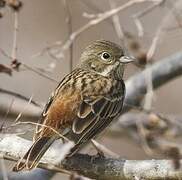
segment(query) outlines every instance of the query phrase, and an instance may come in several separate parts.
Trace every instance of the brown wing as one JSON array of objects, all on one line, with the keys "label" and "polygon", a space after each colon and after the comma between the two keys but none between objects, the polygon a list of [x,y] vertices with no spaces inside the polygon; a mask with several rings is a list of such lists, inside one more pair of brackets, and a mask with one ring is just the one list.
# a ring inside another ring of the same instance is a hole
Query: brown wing
[{"label": "brown wing", "polygon": [[118,113],[120,113],[122,106],[122,101],[123,100],[119,99],[112,101],[109,99],[105,99],[107,98],[103,97],[95,101],[94,102],[94,103],[89,104],[84,101],[82,103],[79,111],[78,116],[73,123],[73,124],[72,128],[74,133],[79,134],[83,132],[94,120],[95,122],[98,116],[99,118],[100,119],[104,119],[111,118],[117,116]]},{"label": "brown wing", "polygon": [[72,129],[75,134],[78,134],[79,138],[78,137],[76,145],[77,144],[73,150],[73,151],[79,148],[77,147],[83,144],[92,138],[97,134],[99,133],[108,126],[113,119],[120,114],[123,106],[123,102],[125,93],[125,86],[123,82],[124,81],[121,81],[114,84],[113,85],[109,90],[100,96],[97,96],[97,99],[91,96],[88,99],[87,97],[83,98],[83,101],[80,107],[80,108],[77,119],[76,118],[73,124]]},{"label": "brown wing", "polygon": [[[45,106],[40,118],[39,117],[38,124],[43,124],[45,119],[46,119],[46,117],[51,106],[55,100],[56,100],[58,95],[59,95],[59,92],[62,88],[72,77],[77,75],[77,74],[81,72],[81,69],[78,69],[74,71],[63,78],[62,80],[57,86],[55,90],[55,91],[52,92],[51,96],[50,96],[48,101]],[[40,128],[42,128],[41,125],[37,125],[36,128],[34,136],[34,141],[39,137],[39,133],[40,133],[42,129]]]}]

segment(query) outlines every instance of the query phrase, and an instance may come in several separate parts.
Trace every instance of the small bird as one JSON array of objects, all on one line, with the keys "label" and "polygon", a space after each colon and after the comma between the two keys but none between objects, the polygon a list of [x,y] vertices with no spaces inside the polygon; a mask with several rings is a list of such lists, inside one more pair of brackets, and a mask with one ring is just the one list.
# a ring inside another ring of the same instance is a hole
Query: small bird
[{"label": "small bird", "polygon": [[33,144],[23,158],[19,160],[12,170],[18,171],[24,168],[31,169],[36,167],[44,154],[54,141],[61,137],[54,131],[59,132],[69,140],[74,141],[75,145],[71,151],[71,155],[78,151],[79,149],[106,128],[111,122],[114,119],[120,115],[122,110],[125,93],[125,85],[123,81],[124,65],[133,61],[133,58],[126,56],[123,48],[112,42],[104,40],[97,40],[88,46],[81,55],[81,62],[79,66],[69,74],[64,77],[52,94],[42,113],[40,120],[42,126],[37,126]]}]

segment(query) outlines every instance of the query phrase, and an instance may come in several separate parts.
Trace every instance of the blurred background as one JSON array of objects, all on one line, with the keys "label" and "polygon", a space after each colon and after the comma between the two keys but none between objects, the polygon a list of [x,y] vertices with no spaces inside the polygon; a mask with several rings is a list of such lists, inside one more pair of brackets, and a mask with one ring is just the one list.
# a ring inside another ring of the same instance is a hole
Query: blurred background
[{"label": "blurred background", "polygon": [[[33,97],[34,100],[43,106],[46,102],[50,94],[55,88],[60,80],[73,68],[79,63],[79,58],[81,53],[88,44],[97,39],[104,39],[112,41],[121,45],[125,44],[129,54],[141,59],[140,66],[134,65],[128,65],[125,75],[125,80],[142,71],[146,62],[146,55],[151,46],[152,42],[161,27],[160,39],[156,45],[156,49],[150,61],[151,63],[155,63],[160,60],[182,50],[182,30],[180,26],[182,25],[181,12],[182,3],[176,0],[172,1],[168,0],[160,1],[149,1],[133,4],[128,8],[119,12],[115,18],[116,25],[113,22],[113,16],[95,25],[91,26],[86,30],[84,30],[73,40],[73,44],[69,47],[64,46],[72,33],[76,32],[87,23],[97,17],[98,13],[103,13],[113,8],[120,6],[130,1],[118,0],[66,0],[22,0],[22,7],[17,11],[10,7],[1,7],[0,11],[3,15],[0,19],[0,63],[8,67],[12,68],[12,59],[22,63],[22,66],[13,69],[11,73],[0,73],[0,88],[6,90],[18,93],[28,98]],[[180,77],[154,91],[152,107],[152,111],[170,115],[180,116],[182,104],[181,98],[182,86],[182,78]],[[160,158],[160,155],[149,156],[143,149],[139,143],[128,136],[103,136],[97,140],[114,152],[127,159],[143,159]],[[8,107],[12,106],[11,111],[21,111],[27,102],[21,101],[17,98],[5,93],[0,92],[0,124],[7,125],[13,122],[16,118],[15,114],[6,115]],[[144,11],[156,3],[157,5],[139,18],[143,31],[139,30],[134,17],[140,12]],[[120,38],[115,27],[118,22],[125,37]],[[68,179],[61,174],[57,174],[53,179]],[[86,153],[95,152],[91,146],[85,148]],[[17,49],[13,54],[13,42],[16,42]],[[6,163],[6,169],[12,168],[12,163]],[[17,131],[25,131],[24,126],[20,126]],[[15,27],[18,21],[18,29],[16,33]],[[35,108],[35,114],[41,109]],[[35,126],[27,126],[33,130]],[[27,137],[31,139],[31,131]],[[17,37],[17,42],[14,38],[15,33]],[[26,121],[26,117],[19,119]],[[5,56],[3,52],[5,52],[9,57]],[[29,114],[33,113],[31,108]],[[46,77],[50,76],[53,80]],[[13,132],[14,128],[10,130]]]}]

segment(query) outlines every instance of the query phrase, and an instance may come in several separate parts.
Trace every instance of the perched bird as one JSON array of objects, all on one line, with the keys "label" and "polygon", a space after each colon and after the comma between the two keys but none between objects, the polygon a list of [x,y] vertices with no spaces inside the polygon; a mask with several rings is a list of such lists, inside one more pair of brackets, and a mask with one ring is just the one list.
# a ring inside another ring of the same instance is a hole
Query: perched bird
[{"label": "perched bird", "polygon": [[60,138],[55,131],[59,132],[67,138],[75,142],[75,145],[69,154],[73,154],[77,151],[86,143],[93,138],[108,126],[111,122],[114,119],[121,114],[125,92],[125,85],[122,79],[125,65],[134,60],[125,55],[123,48],[112,42],[104,40],[97,40],[87,47],[82,54],[80,58],[81,62],[79,66],[74,69],[71,73],[64,77],[55,90],[50,98],[43,111],[41,118],[41,122],[43,125],[38,127],[35,136],[33,144],[21,160],[14,166],[13,170],[18,171],[24,168],[31,169],[37,166],[41,158],[47,150],[56,139]]}]

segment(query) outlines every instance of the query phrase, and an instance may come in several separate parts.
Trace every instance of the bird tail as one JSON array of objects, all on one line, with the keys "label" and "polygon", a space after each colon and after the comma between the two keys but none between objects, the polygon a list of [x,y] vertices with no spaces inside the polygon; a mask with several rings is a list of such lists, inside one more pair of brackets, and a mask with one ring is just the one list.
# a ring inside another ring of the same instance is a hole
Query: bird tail
[{"label": "bird tail", "polygon": [[13,171],[19,171],[25,168],[25,167],[30,170],[30,169],[34,168],[38,165],[39,161],[47,150],[56,139],[56,137],[54,136],[50,137],[41,137],[36,140],[24,156],[24,157],[19,160],[15,165],[13,168]]}]

